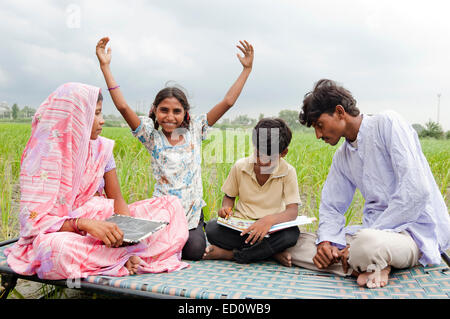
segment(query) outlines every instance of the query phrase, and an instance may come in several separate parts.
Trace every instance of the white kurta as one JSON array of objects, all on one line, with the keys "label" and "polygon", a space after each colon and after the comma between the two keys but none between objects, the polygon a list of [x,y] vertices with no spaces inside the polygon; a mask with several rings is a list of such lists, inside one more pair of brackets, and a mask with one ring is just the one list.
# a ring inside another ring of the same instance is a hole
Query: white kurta
[{"label": "white kurta", "polygon": [[[336,152],[326,181],[323,188],[319,214],[320,218],[317,243],[324,241],[329,241],[341,247],[346,245],[345,234],[354,234],[360,228],[370,228],[388,230],[399,232],[405,230],[413,237],[422,254],[419,260],[422,264],[439,264],[441,260],[440,254],[450,247],[450,220],[447,208],[424,155],[416,131],[396,113],[389,111],[378,115],[370,116],[364,115],[356,141],[357,149],[346,141]],[[345,219],[344,214],[350,205],[357,187],[365,199],[363,214],[363,224],[345,227]]]}]

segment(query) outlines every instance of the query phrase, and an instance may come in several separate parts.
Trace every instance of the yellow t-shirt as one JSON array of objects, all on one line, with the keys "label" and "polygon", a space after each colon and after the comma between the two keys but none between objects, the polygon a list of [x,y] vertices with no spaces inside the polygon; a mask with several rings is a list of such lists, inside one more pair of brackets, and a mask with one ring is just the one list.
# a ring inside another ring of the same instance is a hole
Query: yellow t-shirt
[{"label": "yellow t-shirt", "polygon": [[281,212],[286,209],[286,205],[296,203],[301,204],[298,187],[297,175],[295,169],[281,157],[277,166],[263,186],[258,183],[254,169],[255,158],[252,156],[240,159],[232,167],[227,178],[224,183],[221,190],[229,197],[240,197],[235,205],[235,212],[233,216],[240,218],[256,220],[268,215]]}]

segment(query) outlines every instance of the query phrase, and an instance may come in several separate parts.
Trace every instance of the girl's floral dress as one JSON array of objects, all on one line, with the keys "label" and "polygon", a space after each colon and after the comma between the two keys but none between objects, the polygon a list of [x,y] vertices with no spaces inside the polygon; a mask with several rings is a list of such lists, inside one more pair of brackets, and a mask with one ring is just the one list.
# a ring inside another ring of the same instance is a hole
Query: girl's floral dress
[{"label": "girl's floral dress", "polygon": [[156,181],[153,197],[169,195],[177,196],[181,200],[188,222],[189,230],[198,227],[202,208],[207,204],[203,199],[203,192],[201,174],[201,163],[202,159],[201,148],[202,140],[206,139],[208,126],[206,114],[195,117],[193,115],[188,129],[178,129],[179,134],[183,136],[184,142],[180,145],[171,145],[162,131],[155,129],[153,120],[145,116],[141,116],[141,125],[134,131],[132,131],[133,135],[146,147],[151,156],[151,164],[153,171],[153,175]]}]

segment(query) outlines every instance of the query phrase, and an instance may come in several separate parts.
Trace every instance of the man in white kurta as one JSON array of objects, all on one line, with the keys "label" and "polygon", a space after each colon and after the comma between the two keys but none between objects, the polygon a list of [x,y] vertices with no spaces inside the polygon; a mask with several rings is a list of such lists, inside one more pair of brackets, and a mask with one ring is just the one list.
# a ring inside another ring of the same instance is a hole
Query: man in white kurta
[{"label": "man in white kurta", "polygon": [[[450,247],[450,221],[447,208],[424,155],[415,130],[396,113],[391,111],[376,115],[350,115],[341,104],[337,104],[333,113],[323,113],[310,122],[315,129],[317,137],[334,146],[342,136],[347,139],[336,152],[326,181],[323,187],[319,215],[319,226],[317,234],[305,234],[299,238],[297,245],[290,249],[293,264],[305,267],[342,274],[354,274],[358,276],[358,283],[370,288],[386,286],[391,266],[397,268],[408,268],[420,263],[424,265],[441,263],[441,253]],[[345,213],[352,201],[356,188],[359,189],[365,200],[362,225],[345,226]],[[323,252],[320,248],[325,244],[330,248]]]}]

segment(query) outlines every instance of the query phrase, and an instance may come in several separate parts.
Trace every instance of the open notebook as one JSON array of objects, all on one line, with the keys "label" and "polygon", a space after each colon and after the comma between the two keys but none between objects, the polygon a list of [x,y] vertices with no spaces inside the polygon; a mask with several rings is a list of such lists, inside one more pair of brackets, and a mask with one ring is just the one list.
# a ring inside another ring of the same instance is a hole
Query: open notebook
[{"label": "open notebook", "polygon": [[[242,219],[234,217],[231,217],[227,219],[219,217],[216,222],[221,225],[238,231],[242,231],[246,229],[252,225],[256,220],[250,220]],[[298,216],[295,220],[287,222],[276,224],[271,227],[269,231],[269,234],[283,229],[295,226],[303,225],[312,223],[317,219],[313,217],[302,216]]]},{"label": "open notebook", "polygon": [[106,221],[114,223],[121,229],[124,234],[124,243],[131,244],[135,244],[146,238],[152,234],[168,225],[169,222],[155,221],[127,216],[114,214],[109,218]]}]

